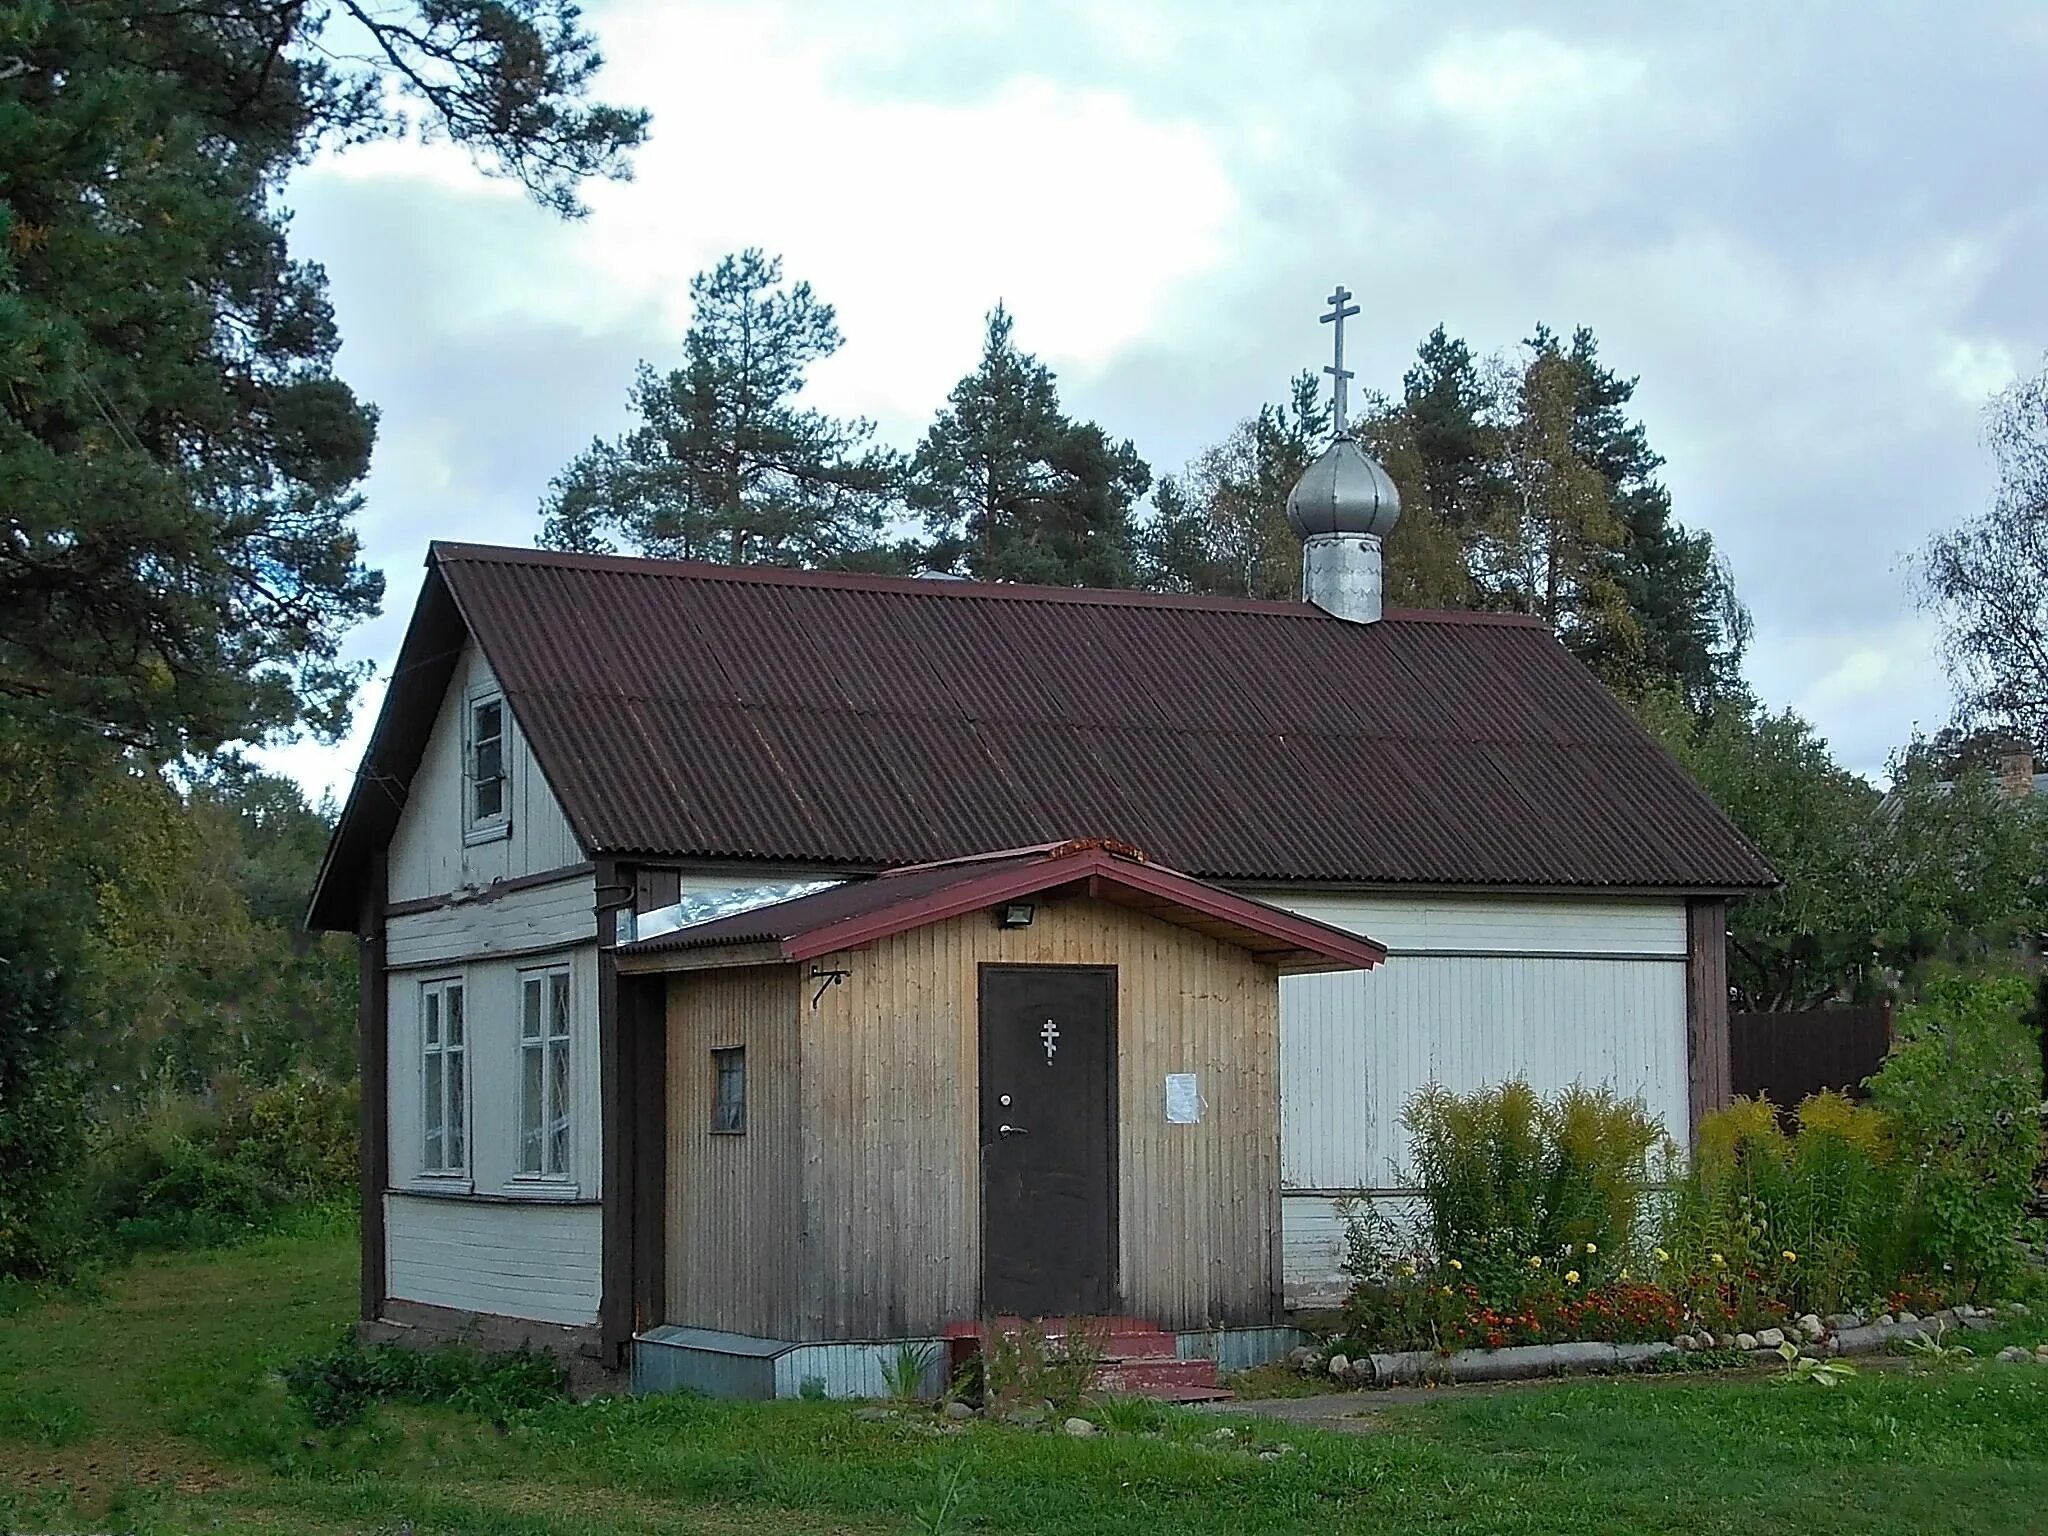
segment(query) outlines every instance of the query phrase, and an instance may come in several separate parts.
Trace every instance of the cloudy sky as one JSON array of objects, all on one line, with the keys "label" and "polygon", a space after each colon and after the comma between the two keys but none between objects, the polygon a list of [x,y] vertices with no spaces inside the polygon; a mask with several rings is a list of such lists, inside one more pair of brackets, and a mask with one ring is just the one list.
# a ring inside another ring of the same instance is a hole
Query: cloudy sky
[{"label": "cloudy sky", "polygon": [[[1642,379],[1637,401],[1684,521],[1711,530],[1758,622],[1749,672],[1762,696],[1813,718],[1849,765],[1874,774],[1915,725],[1939,726],[1949,708],[1930,624],[1913,610],[1902,560],[1930,530],[1984,505],[1991,483],[1978,432],[1984,398],[2048,350],[2048,6],[1432,6],[1146,3],[888,4],[590,0],[587,14],[608,58],[602,94],[652,109],[653,131],[631,184],[593,188],[589,219],[564,225],[442,147],[379,144],[309,166],[291,186],[296,251],[327,266],[344,336],[342,373],[383,412],[363,529],[391,587],[385,617],[355,635],[356,654],[389,664],[432,537],[530,544],[546,482],[592,436],[618,430],[634,363],[678,357],[690,274],[749,243],[777,252],[837,308],[847,344],[811,381],[818,404],[875,418],[884,437],[907,448],[976,353],[982,314],[999,297],[1016,313],[1019,340],[1057,369],[1067,406],[1132,439],[1157,470],[1173,469],[1325,355],[1320,300],[1341,279],[1365,306],[1346,341],[1362,385],[1394,388],[1417,340],[1439,321],[1483,351],[1513,344],[1539,322],[1592,325],[1611,364]],[[350,742],[275,754],[316,789],[345,786],[378,694]]]}]

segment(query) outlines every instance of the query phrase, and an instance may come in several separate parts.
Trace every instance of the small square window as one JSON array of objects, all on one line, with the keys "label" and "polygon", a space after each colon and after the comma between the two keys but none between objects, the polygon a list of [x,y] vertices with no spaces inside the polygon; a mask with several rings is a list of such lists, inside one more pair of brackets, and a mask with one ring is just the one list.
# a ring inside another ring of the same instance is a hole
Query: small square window
[{"label": "small square window", "polygon": [[743,1047],[714,1049],[712,1055],[715,1071],[715,1093],[712,1131],[716,1134],[743,1134],[746,1129],[746,1089],[745,1052]]}]

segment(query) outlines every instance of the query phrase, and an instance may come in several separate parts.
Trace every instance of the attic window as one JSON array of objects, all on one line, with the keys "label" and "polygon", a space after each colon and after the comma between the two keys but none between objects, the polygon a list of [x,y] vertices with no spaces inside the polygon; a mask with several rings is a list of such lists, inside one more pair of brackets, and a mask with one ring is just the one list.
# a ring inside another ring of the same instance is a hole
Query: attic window
[{"label": "attic window", "polygon": [[465,751],[466,832],[474,836],[495,836],[509,829],[505,742],[505,708],[502,695],[494,692],[471,696],[468,704]]}]

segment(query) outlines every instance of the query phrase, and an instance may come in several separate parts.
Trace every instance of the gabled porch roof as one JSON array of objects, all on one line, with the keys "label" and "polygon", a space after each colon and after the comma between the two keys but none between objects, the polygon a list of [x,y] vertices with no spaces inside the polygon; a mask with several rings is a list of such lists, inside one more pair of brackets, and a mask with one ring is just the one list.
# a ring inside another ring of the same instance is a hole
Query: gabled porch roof
[{"label": "gabled porch roof", "polygon": [[903,869],[712,920],[617,948],[621,972],[653,972],[806,961],[979,910],[1073,889],[1239,947],[1286,974],[1373,968],[1386,958],[1386,949],[1374,941],[1148,862],[1137,849],[1106,839],[1078,839]]}]

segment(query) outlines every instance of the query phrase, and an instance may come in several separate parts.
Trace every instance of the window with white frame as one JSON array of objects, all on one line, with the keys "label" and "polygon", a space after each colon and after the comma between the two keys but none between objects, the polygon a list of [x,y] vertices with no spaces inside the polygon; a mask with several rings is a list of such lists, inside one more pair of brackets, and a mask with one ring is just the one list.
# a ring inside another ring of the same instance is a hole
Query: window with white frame
[{"label": "window with white frame", "polygon": [[496,833],[509,826],[508,809],[509,789],[506,756],[507,713],[502,695],[492,691],[470,697],[465,728],[465,830],[472,834]]},{"label": "window with white frame", "polygon": [[424,983],[421,993],[421,1047],[423,1116],[422,1170],[429,1175],[464,1174],[468,1166],[465,992],[462,980],[450,979]]},{"label": "window with white frame", "polygon": [[567,966],[523,972],[520,1035],[520,1126],[518,1171],[523,1177],[568,1178],[571,1172],[572,1095],[571,1076],[571,973]]}]

